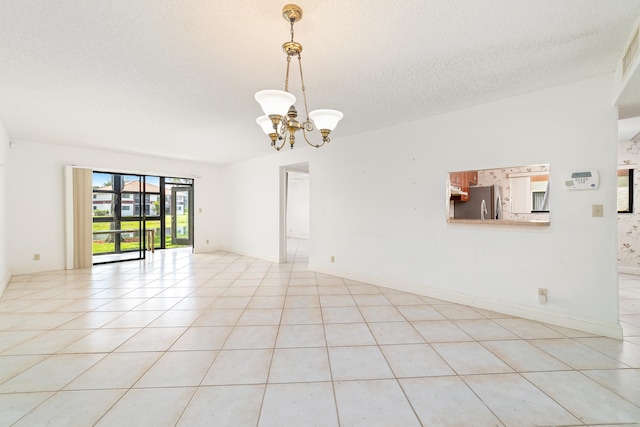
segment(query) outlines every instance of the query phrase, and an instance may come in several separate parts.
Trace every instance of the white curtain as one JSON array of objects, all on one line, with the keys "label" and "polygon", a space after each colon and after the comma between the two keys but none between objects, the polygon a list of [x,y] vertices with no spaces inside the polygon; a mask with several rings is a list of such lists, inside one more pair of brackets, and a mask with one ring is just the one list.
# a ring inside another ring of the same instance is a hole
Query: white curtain
[{"label": "white curtain", "polygon": [[529,175],[524,177],[514,177],[510,178],[511,202],[511,212],[516,213],[531,213],[532,206],[531,189],[531,183]]},{"label": "white curtain", "polygon": [[67,181],[66,188],[66,219],[67,229],[66,233],[67,255],[67,268],[83,268],[92,266],[92,170],[84,168],[66,167],[65,177]]}]

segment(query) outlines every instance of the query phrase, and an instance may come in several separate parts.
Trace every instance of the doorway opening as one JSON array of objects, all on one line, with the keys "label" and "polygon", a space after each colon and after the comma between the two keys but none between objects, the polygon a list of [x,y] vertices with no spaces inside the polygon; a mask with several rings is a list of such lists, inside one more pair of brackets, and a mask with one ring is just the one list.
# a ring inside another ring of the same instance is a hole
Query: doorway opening
[{"label": "doorway opening", "polygon": [[153,252],[157,249],[193,247],[193,179],[93,171],[92,216],[92,248],[93,264],[142,259],[146,257],[147,251]]},{"label": "doorway opening", "polygon": [[640,313],[638,303],[638,295],[640,295],[640,282],[638,278],[640,274],[640,231],[637,226],[640,216],[640,169],[638,165],[640,160],[640,117],[636,111],[630,108],[619,107],[618,134],[617,207],[617,230],[618,234],[617,245],[618,277],[618,314],[624,337],[631,336],[637,333],[639,326],[633,323]]},{"label": "doorway opening", "polygon": [[[308,264],[308,251],[310,239],[309,202],[310,198],[309,175],[309,167],[308,162],[288,166],[281,168],[281,210],[280,219],[281,223],[280,244],[280,263],[304,262]],[[306,260],[298,259],[302,256],[306,256]]]}]

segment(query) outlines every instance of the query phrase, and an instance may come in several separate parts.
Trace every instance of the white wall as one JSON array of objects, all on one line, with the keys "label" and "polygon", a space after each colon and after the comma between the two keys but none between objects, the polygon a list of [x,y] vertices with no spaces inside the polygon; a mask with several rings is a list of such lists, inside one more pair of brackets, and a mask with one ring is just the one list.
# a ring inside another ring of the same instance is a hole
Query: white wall
[{"label": "white wall", "polygon": [[0,122],[0,297],[9,281],[11,276],[10,261],[9,231],[11,227],[8,217],[9,208],[9,145],[10,141],[2,122]]},{"label": "white wall", "polygon": [[[617,126],[616,111],[611,102],[613,80],[608,75],[367,133],[340,139],[338,127],[330,145],[317,151],[296,150],[227,167],[228,181],[232,183],[227,247],[275,260],[278,246],[278,166],[309,160],[311,197],[310,202],[310,269],[330,273],[607,335],[620,337],[617,291],[615,186]],[[551,163],[551,227],[541,227],[447,224],[445,220],[445,176],[448,171],[484,169],[539,163]],[[602,181],[598,190],[569,192],[563,189],[564,178],[573,170],[598,169]],[[604,218],[591,218],[591,204],[604,204]],[[548,287],[549,303],[538,303],[537,288]]]},{"label": "white wall", "polygon": [[[10,264],[14,275],[65,268],[64,191],[64,165],[73,165],[101,170],[135,172],[153,175],[188,177],[196,176],[194,186],[195,215],[194,220],[195,238],[194,247],[196,252],[215,250],[221,246],[221,230],[223,226],[220,222],[223,207],[220,201],[224,182],[220,173],[220,167],[207,164],[125,154],[106,151],[21,141],[17,141],[15,148],[10,151],[10,173],[12,185],[9,191],[9,240],[11,244]],[[34,261],[32,256],[40,253],[40,261]]]}]

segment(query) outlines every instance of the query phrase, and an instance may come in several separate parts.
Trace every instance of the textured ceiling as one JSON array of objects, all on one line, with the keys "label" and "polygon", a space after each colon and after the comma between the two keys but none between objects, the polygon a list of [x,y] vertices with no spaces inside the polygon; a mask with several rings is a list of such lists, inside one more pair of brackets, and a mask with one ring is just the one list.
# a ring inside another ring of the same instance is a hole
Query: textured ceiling
[{"label": "textured ceiling", "polygon": [[[283,88],[285,58],[279,46],[290,37],[288,25],[280,16],[284,1],[260,0],[215,1],[211,0],[0,0],[0,118],[12,139],[101,148],[218,163],[225,163],[272,153],[266,137],[253,120],[262,112],[252,96],[258,89]],[[411,0],[395,1],[329,0],[319,1],[299,0],[305,16],[296,26],[296,40],[304,45],[303,64],[310,109],[335,108],[346,114],[333,135],[333,139],[527,92],[613,72],[640,12],[640,0]],[[292,78],[291,89],[297,96],[298,80]]]}]

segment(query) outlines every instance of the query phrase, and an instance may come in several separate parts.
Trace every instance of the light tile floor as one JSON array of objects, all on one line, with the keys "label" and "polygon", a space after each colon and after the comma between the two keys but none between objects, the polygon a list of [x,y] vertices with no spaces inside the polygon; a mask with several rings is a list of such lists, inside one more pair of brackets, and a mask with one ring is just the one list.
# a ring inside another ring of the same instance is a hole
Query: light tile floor
[{"label": "light tile floor", "polygon": [[626,425],[640,422],[640,277],[620,275],[620,308],[625,340],[619,341],[307,271],[306,241],[291,241],[292,264],[280,265],[223,252],[195,255],[181,250],[156,252],[145,261],[96,266],[92,269],[53,272],[14,277],[0,300],[0,425],[24,426],[51,425],[74,426],[408,426]]}]

